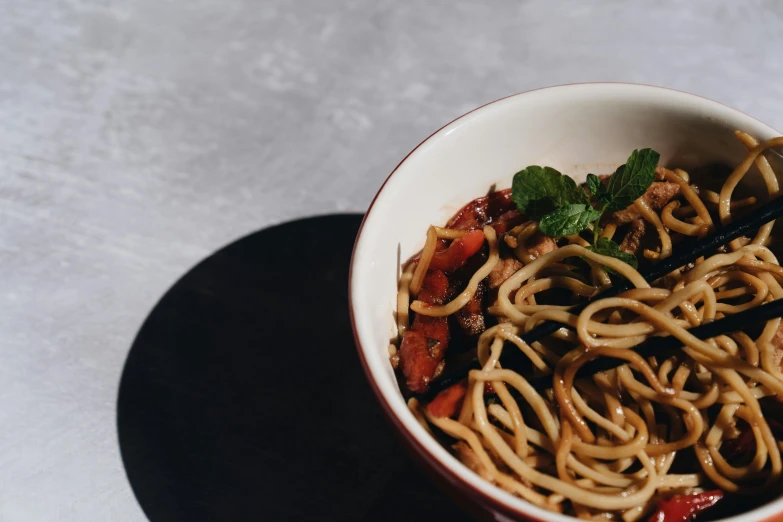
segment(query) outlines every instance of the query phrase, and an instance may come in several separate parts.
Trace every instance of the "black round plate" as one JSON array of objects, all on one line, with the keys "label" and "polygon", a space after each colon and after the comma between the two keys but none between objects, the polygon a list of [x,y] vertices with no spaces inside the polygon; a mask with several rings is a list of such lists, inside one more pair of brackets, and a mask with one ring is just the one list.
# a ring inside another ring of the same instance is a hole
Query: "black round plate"
[{"label": "black round plate", "polygon": [[334,215],[300,220],[269,228],[241,239],[210,256],[181,278],[156,305],[135,339],[124,369],[118,400],[119,443],[127,475],[141,507],[151,521],[342,520],[465,520],[465,516],[428,482],[401,449],[373,397],[357,359],[348,314],[347,283],[350,254],[361,219],[361,215]]}]

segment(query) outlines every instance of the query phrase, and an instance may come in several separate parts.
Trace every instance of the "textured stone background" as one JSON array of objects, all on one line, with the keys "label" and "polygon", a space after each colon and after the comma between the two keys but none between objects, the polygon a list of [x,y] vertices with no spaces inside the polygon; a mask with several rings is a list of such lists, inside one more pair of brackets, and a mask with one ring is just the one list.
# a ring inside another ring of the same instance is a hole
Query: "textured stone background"
[{"label": "textured stone background", "polygon": [[0,0],[0,265],[3,275],[0,310],[0,521],[143,521],[124,473],[117,445],[115,410],[118,381],[130,343],[149,309],[180,274],[220,246],[251,231],[297,217],[340,211],[363,211],[387,174],[412,147],[447,121],[476,106],[511,93],[554,84],[585,81],[623,81],[656,84],[694,92],[738,108],[783,129],[783,74],[781,67],[783,1],[551,2],[547,0],[466,2],[462,1],[236,0]]}]

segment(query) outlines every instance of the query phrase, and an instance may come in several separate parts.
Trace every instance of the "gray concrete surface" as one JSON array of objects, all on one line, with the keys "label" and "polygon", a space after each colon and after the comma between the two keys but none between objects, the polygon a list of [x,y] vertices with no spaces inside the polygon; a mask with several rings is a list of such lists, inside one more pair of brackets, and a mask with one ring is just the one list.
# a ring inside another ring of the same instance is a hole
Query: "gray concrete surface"
[{"label": "gray concrete surface", "polygon": [[123,362],[136,331],[155,302],[179,275],[215,249],[253,230],[298,217],[340,211],[363,211],[385,177],[405,154],[432,131],[467,110],[510,93],[560,83],[609,80],[657,84],[694,92],[738,108],[783,129],[783,72],[779,53],[783,42],[783,1],[756,1],[554,2],[550,0],[465,2],[390,0],[239,1],[235,0],[1,0],[0,5],[0,395],[0,521],[136,521],[145,519],[126,480],[118,448],[115,419],[116,394]]}]

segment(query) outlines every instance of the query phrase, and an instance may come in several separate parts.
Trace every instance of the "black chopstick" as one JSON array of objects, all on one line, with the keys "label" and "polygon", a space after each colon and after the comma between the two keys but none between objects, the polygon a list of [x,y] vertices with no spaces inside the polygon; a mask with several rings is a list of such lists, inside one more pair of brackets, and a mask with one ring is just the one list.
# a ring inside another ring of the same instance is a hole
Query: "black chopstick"
[{"label": "black chopstick", "polygon": [[[678,253],[640,271],[640,275],[648,282],[652,282],[693,261],[704,255],[712,253],[720,247],[737,238],[756,230],[768,222],[783,216],[783,196],[779,196],[725,226],[716,225],[716,230],[708,236],[702,238],[692,237],[687,238],[677,245]],[[430,397],[439,391],[463,379],[471,367],[477,367],[477,361],[473,360],[471,364],[460,368],[446,368],[446,372],[431,383],[428,391],[418,396],[422,398]],[[634,287],[629,281],[623,279],[611,287],[581,303],[568,309],[570,313],[577,314],[597,300],[616,296]],[[521,336],[522,340],[528,344],[535,342],[566,326],[555,321],[546,321]]]},{"label": "black chopstick", "polygon": [[[724,334],[747,329],[750,326],[783,316],[783,299],[779,299],[766,304],[688,329],[688,333],[702,340],[709,339]],[[646,359],[655,356],[661,356],[668,357],[677,353],[684,344],[675,336],[651,337],[631,350]],[[603,356],[585,363],[577,372],[575,378],[585,377],[600,372],[612,369],[628,363],[624,360]],[[527,379],[529,383],[536,389],[551,387],[552,381],[552,373]]]},{"label": "black chopstick", "polygon": [[[639,272],[646,281],[652,282],[668,274],[679,267],[684,266],[704,255],[712,253],[718,248],[739,237],[757,229],[768,222],[783,215],[783,196],[776,198],[726,226],[718,229],[710,235],[703,238],[689,237],[677,245],[677,254],[669,257]],[[632,288],[632,284],[626,280],[622,280],[612,287],[569,309],[569,313],[578,313],[595,301],[609,297],[613,297]],[[520,337],[529,344],[557,331],[564,324],[553,321],[546,321]]]}]

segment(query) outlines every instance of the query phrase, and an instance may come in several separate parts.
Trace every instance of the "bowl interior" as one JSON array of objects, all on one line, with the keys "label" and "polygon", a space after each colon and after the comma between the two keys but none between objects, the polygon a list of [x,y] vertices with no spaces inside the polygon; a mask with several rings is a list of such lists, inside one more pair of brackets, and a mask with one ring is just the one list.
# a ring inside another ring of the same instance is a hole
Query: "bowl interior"
[{"label": "bowl interior", "polygon": [[[686,169],[718,162],[735,166],[747,151],[734,135],[734,129],[742,130],[763,141],[780,133],[747,115],[704,98],[656,87],[619,84],[583,84],[544,89],[509,97],[471,112],[441,129],[412,152],[387,180],[367,214],[357,242],[352,262],[351,301],[357,338],[370,375],[382,398],[415,443],[457,478],[520,513],[547,520],[574,520],[541,510],[490,485],[466,469],[420,427],[404,403],[388,360],[387,344],[396,334],[394,315],[399,265],[422,248],[427,227],[432,224],[444,224],[463,204],[486,193],[490,187],[509,188],[514,173],[529,165],[549,165],[581,182],[589,171],[598,174],[613,172],[635,148],[651,147],[661,153],[661,163]],[[757,171],[747,175],[748,183],[761,184]],[[775,503],[762,508],[776,514],[781,508]]]}]

